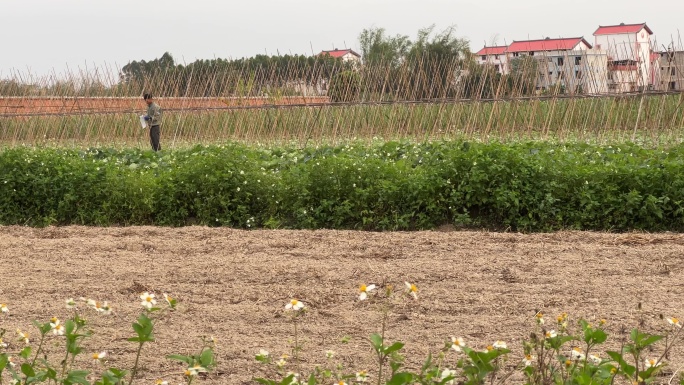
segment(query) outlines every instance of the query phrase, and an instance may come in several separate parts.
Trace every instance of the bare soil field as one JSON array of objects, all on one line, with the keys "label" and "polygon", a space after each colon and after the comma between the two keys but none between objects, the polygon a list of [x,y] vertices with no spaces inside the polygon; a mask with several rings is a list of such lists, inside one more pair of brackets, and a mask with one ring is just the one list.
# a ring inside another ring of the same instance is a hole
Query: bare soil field
[{"label": "bare soil field", "polygon": [[[326,365],[325,350],[335,350],[334,362],[342,363],[348,370],[373,369],[371,351],[366,337],[380,329],[380,303],[357,301],[359,284],[388,282],[402,289],[404,280],[418,285],[418,300],[397,301],[389,316],[387,339],[406,342],[407,367],[415,369],[430,353],[438,351],[449,336],[461,336],[473,348],[482,349],[496,340],[504,340],[512,350],[511,365],[522,358],[522,342],[535,327],[534,317],[538,309],[547,315],[547,323],[554,325],[556,315],[566,311],[574,321],[582,317],[594,323],[605,317],[609,336],[607,347],[615,349],[642,318],[646,332],[662,330],[666,324],[658,315],[684,317],[684,234],[558,232],[550,234],[528,234],[446,231],[376,233],[348,231],[250,231],[197,227],[175,228],[141,227],[114,228],[54,227],[42,229],[0,226],[0,303],[8,304],[10,315],[0,315],[0,327],[8,331],[5,337],[11,351],[19,350],[15,329],[29,330],[35,344],[37,331],[29,325],[33,319],[45,322],[54,316],[65,319],[71,314],[63,304],[67,297],[85,297],[110,302],[116,314],[102,317],[89,309],[82,310],[95,334],[84,342],[87,353],[76,362],[82,367],[96,369],[89,355],[106,349],[109,366],[127,368],[135,358],[136,345],[125,340],[134,334],[130,324],[141,311],[139,293],[147,290],[179,298],[178,310],[165,315],[155,326],[156,341],[143,350],[140,385],[162,377],[174,384],[181,382],[184,367],[164,357],[169,354],[189,354],[200,348],[202,335],[216,338],[217,369],[194,384],[253,384],[253,376],[274,376],[274,372],[253,360],[259,349],[267,349],[276,359],[289,352],[294,328],[283,307],[292,298],[299,298],[308,308],[299,325],[299,337],[303,344],[301,370],[306,373],[314,364]],[[684,365],[684,349],[677,347],[671,356],[669,374]],[[46,346],[49,355],[62,351],[58,337],[50,337]],[[299,370],[292,359],[285,369]],[[452,365],[456,359],[455,353],[446,358]],[[641,301],[643,312],[636,311]]]}]

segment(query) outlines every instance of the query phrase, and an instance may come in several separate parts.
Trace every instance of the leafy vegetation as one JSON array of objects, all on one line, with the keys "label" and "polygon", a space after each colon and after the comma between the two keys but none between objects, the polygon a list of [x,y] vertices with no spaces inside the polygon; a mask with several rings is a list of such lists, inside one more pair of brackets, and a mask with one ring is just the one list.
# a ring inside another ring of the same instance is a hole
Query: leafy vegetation
[{"label": "leafy vegetation", "polygon": [[468,227],[530,231],[548,231],[560,229],[625,230],[681,230],[684,226],[684,178],[684,145],[650,149],[631,144],[612,145],[564,144],[529,142],[511,144],[439,141],[425,142],[392,141],[369,144],[354,141],[344,145],[298,148],[238,145],[204,146],[158,154],[147,151],[94,148],[88,150],[12,148],[0,152],[0,223],[37,225],[64,224],[117,225],[149,224],[179,226],[191,224],[245,228],[322,228],[384,230],[430,229],[445,224]]}]

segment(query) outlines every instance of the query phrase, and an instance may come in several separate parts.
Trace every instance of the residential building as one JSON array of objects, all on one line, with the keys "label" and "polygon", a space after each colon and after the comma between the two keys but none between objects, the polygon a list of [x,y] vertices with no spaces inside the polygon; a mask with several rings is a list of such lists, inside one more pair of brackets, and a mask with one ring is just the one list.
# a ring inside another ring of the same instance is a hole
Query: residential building
[{"label": "residential building", "polygon": [[659,72],[659,83],[657,88],[660,90],[675,91],[680,91],[684,90],[684,51],[678,51],[669,50],[660,53]]},{"label": "residential building", "polygon": [[357,64],[361,64],[361,55],[360,55],[351,49],[343,49],[345,50],[333,49],[335,50],[323,51],[318,55],[323,56],[328,55],[334,58],[341,58],[345,62],[351,62]]},{"label": "residential building", "polygon": [[622,23],[618,25],[600,26],[594,33],[595,41],[594,46],[598,49],[605,50],[608,54],[609,70],[614,73],[610,74],[609,89],[613,92],[633,92],[653,87],[654,75],[651,64],[651,37],[653,33],[646,23],[634,24]]},{"label": "residential building", "polygon": [[485,65],[489,65],[493,66],[496,72],[502,74],[508,74],[509,70],[506,52],[507,46],[492,46],[488,47],[486,46],[475,54],[478,64]]}]

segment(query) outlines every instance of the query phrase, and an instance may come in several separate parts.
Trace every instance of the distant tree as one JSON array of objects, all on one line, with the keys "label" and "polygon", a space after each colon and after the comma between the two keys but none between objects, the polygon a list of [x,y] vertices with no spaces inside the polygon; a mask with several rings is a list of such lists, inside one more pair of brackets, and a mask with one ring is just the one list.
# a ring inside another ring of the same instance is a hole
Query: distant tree
[{"label": "distant tree", "polygon": [[359,99],[361,80],[359,74],[354,71],[349,70],[335,74],[331,80],[330,87],[328,94],[332,102],[351,102],[358,101]]}]

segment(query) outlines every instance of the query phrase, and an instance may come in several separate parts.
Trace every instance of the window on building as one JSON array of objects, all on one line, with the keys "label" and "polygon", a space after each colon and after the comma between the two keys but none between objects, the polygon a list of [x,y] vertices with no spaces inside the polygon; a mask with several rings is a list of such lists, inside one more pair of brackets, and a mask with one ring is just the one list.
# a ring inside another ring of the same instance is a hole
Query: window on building
[{"label": "window on building", "polygon": [[514,57],[518,57],[519,55],[519,53],[518,52],[514,52],[513,55]]},{"label": "window on building", "polygon": [[499,59],[499,55],[494,55],[494,59],[497,60]]},{"label": "window on building", "polygon": [[575,65],[581,65],[581,58],[582,60],[581,56],[577,56],[576,58],[575,56]]},{"label": "window on building", "polygon": [[530,51],[529,54],[529,56],[534,56],[534,51]]},{"label": "window on building", "polygon": [[500,72],[500,65],[496,64],[498,65],[495,65],[495,68],[496,72]]},{"label": "window on building", "polygon": [[549,74],[549,76],[553,76],[553,71],[551,71],[547,74]]},{"label": "window on building", "polygon": [[673,82],[669,82],[669,90],[675,90],[676,86],[676,82],[672,81]]},{"label": "window on building", "polygon": [[482,55],[481,58],[481,60],[485,61],[486,59],[486,55]]},{"label": "window on building", "polygon": [[676,74],[676,70],[673,66],[673,68],[671,68],[671,76],[675,76]]},{"label": "window on building", "polygon": [[563,57],[559,57],[557,60],[557,64],[560,66],[563,66],[564,64],[564,59]]}]

